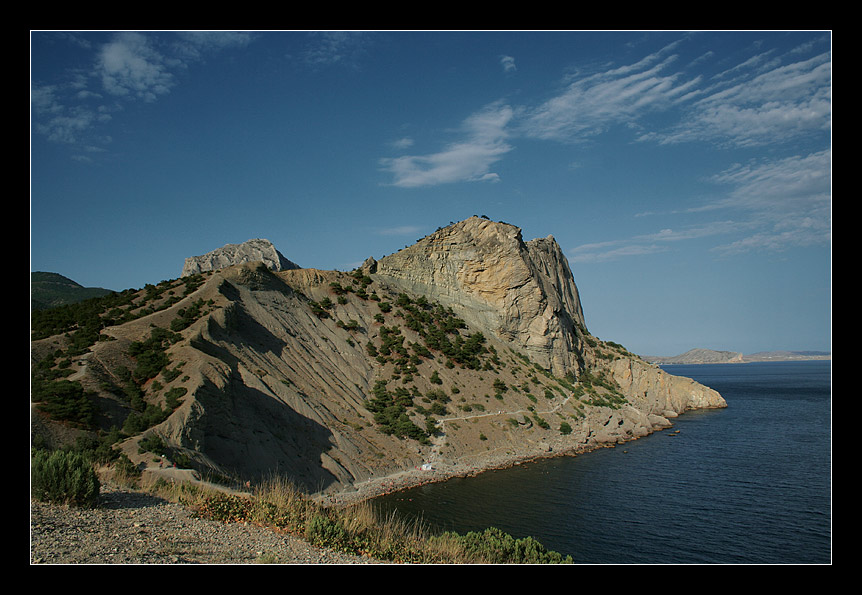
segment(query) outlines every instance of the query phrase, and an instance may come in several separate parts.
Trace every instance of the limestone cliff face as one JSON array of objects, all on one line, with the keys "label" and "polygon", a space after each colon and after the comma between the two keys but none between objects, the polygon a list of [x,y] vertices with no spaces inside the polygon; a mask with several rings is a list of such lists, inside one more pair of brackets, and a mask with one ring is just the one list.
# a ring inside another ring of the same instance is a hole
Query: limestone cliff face
[{"label": "limestone cliff face", "polygon": [[512,225],[471,217],[427,236],[411,246],[377,262],[377,276],[391,279],[410,291],[426,295],[454,309],[471,325],[487,329],[544,367],[562,375],[578,368],[577,353],[581,350],[577,327],[586,328],[577,288],[567,261],[553,237],[523,242],[520,229]]},{"label": "limestone cliff face", "polygon": [[276,271],[286,270],[299,268],[299,266],[284,257],[268,239],[252,239],[240,244],[229,244],[200,256],[194,256],[186,258],[181,275],[183,277],[194,274],[218,270],[242,263],[261,261],[270,269]]},{"label": "limestone cliff face", "polygon": [[660,418],[673,418],[688,410],[697,409],[726,407],[726,402],[718,392],[685,377],[673,376],[637,358],[618,358],[607,365],[614,379],[621,388],[631,404],[648,415]]}]

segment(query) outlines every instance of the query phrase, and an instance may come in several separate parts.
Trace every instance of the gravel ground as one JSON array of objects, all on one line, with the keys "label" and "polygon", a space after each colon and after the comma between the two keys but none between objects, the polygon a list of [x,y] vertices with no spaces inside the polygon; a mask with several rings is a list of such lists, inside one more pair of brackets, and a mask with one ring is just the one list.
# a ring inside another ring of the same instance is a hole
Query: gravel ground
[{"label": "gravel ground", "polygon": [[148,494],[103,486],[100,506],[93,509],[80,509],[31,501],[30,537],[31,551],[31,564],[248,564],[261,563],[284,564],[373,564],[379,561],[317,548],[298,538],[261,527],[240,523],[222,523],[195,518],[192,512],[184,507]]}]

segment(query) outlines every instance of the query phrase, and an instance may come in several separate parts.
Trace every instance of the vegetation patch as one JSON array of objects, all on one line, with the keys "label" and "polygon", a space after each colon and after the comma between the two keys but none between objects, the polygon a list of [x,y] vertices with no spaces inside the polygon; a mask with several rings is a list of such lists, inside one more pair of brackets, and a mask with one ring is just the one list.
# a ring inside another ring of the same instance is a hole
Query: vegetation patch
[{"label": "vegetation patch", "polygon": [[38,500],[47,502],[85,507],[93,507],[97,502],[100,490],[100,483],[90,460],[81,453],[59,450],[51,452],[38,449],[31,458],[31,494]]},{"label": "vegetation patch", "polygon": [[453,532],[438,533],[417,522],[408,522],[393,515],[383,515],[370,501],[342,508],[328,508],[311,501],[291,484],[279,479],[262,482],[253,496],[237,496],[202,489],[186,483],[172,484],[160,479],[153,488],[162,496],[192,507],[200,517],[219,521],[252,523],[285,531],[300,537],[317,546],[384,561],[400,563],[450,563],[539,564],[572,563],[572,558],[547,549],[533,538],[517,539],[495,528],[463,535]]}]

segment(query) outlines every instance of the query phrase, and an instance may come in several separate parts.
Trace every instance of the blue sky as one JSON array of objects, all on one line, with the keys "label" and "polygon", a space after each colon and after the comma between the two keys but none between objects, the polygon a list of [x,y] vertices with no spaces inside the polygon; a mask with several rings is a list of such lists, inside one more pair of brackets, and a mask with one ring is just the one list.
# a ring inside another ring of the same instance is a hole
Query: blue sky
[{"label": "blue sky", "polygon": [[58,272],[84,285],[123,290],[178,277],[185,258],[253,238],[268,238],[288,258],[304,267],[349,270],[368,257],[390,254],[448,223],[479,214],[522,227],[525,240],[553,234],[570,261],[591,333],[645,355],[673,355],[697,347],[738,351],[831,349],[831,31],[773,31],[472,31],[117,32],[31,31],[31,271]]}]

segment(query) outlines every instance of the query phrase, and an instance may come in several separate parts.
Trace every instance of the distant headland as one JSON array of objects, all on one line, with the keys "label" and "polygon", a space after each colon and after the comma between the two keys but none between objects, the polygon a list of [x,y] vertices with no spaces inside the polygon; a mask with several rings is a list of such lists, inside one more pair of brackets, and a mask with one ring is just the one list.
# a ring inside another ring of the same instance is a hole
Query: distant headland
[{"label": "distant headland", "polygon": [[709,350],[711,349],[696,348],[675,356],[641,356],[645,361],[655,364],[704,364],[727,363],[739,363],[783,361],[831,360],[831,352],[815,351],[764,351],[746,355],[740,352]]}]

